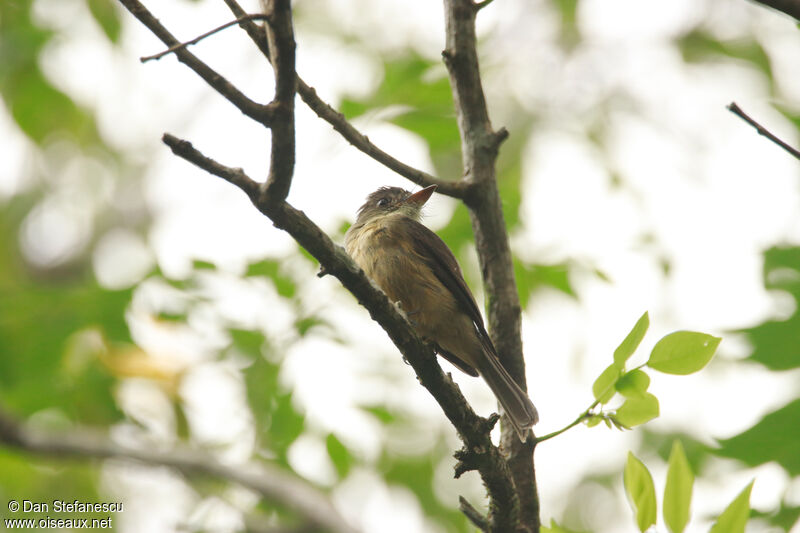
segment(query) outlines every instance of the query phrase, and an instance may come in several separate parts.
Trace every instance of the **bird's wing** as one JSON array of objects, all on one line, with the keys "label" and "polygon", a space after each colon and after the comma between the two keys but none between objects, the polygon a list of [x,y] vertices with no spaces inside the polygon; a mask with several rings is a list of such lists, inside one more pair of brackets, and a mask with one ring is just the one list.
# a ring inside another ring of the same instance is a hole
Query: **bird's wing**
[{"label": "bird's wing", "polygon": [[442,283],[454,296],[473,322],[484,345],[488,344],[491,353],[496,354],[494,347],[484,326],[483,319],[475,300],[463,277],[461,270],[453,253],[439,236],[420,223],[412,220],[412,224],[403,224],[409,233],[410,241],[414,243],[414,251],[425,260],[436,276]]}]

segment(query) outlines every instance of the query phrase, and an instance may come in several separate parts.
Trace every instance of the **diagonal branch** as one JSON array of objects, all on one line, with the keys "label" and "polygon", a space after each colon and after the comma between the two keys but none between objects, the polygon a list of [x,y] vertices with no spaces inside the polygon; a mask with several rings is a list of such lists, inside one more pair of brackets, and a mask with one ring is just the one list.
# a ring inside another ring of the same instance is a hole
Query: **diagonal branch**
[{"label": "diagonal branch", "polygon": [[149,56],[141,57],[140,60],[143,63],[153,60],[158,60],[167,55],[173,53],[179,49],[187,47],[196,44],[202,40],[215,34],[236,24],[240,24],[245,20],[266,20],[268,16],[261,14],[246,14],[239,18],[219,26],[196,37],[190,40],[174,45],[163,51]]},{"label": "diagonal branch", "polygon": [[[285,202],[290,185],[294,161],[294,126],[293,97],[298,81],[294,68],[294,41],[291,24],[290,0],[271,0],[265,9],[270,22],[266,30],[266,44],[259,38],[259,47],[267,53],[276,75],[275,99],[270,105],[273,120],[270,124],[273,139],[270,174],[265,187],[261,188],[240,169],[225,166],[203,155],[189,143],[167,134],[163,139],[175,154],[241,188],[261,212],[273,221],[275,226],[286,231],[304,248],[317,259],[325,272],[334,276],[368,309],[372,318],[380,324],[415,371],[420,382],[433,396],[457,431],[465,447],[456,454],[459,461],[455,475],[471,470],[478,470],[490,496],[490,520],[494,531],[510,531],[516,528],[519,507],[511,472],[500,450],[491,443],[490,432],[496,421],[496,416],[485,419],[475,414],[451,379],[443,373],[431,348],[421,340],[398,310],[352,261],[341,246],[337,246],[305,214]],[[155,32],[159,28],[163,29],[158,22],[146,18],[142,22]],[[281,132],[290,136],[289,141],[277,138]],[[503,134],[495,134],[496,144],[500,143]],[[188,53],[183,48],[175,51],[179,56]],[[134,0],[120,0],[127,4],[139,4]],[[304,93],[317,97],[309,87]],[[252,21],[241,21],[242,25],[252,24]]]},{"label": "diagonal branch", "polygon": [[[215,90],[233,104],[245,115],[268,127],[271,123],[273,112],[270,106],[257,103],[247,97],[232,84],[189,51],[184,47],[175,50],[175,54],[179,60],[194,71]],[[121,4],[145,26],[149,29],[168,47],[176,46],[181,44],[141,3],[137,0],[119,0]]]},{"label": "diagonal branch", "polygon": [[[490,121],[480,76],[475,25],[476,16],[485,3],[476,4],[471,0],[444,0],[446,32],[446,45],[442,55],[448,70],[460,130],[463,168],[470,187],[464,198],[470,214],[487,297],[489,330],[505,367],[521,386],[526,390],[525,369],[521,338],[521,311],[509,242],[498,189],[495,165],[499,147],[508,134],[504,128],[494,131]],[[510,424],[503,424],[501,441],[515,484],[519,507],[519,522],[534,532],[539,530],[539,505],[533,461],[534,439],[523,443],[518,440]],[[490,500],[490,527],[492,531],[505,531],[495,523],[502,511],[494,506],[498,503]]]},{"label": "diagonal branch", "polygon": [[[443,373],[431,348],[421,341],[413,329],[381,290],[377,288],[353,262],[342,247],[333,243],[327,235],[302,212],[285,202],[265,202],[254,190],[258,185],[240,169],[225,166],[204,155],[187,142],[165,133],[164,141],[176,155],[242,189],[261,212],[273,221],[275,226],[286,231],[304,248],[317,259],[324,270],[338,279],[369,312],[372,319],[380,324],[414,370],[421,384],[430,392],[458,433],[464,444],[464,449],[458,453],[459,463],[457,474],[477,469],[493,500],[500,502],[503,509],[515,502],[514,488],[508,467],[498,448],[493,445],[490,438],[490,431],[496,420],[482,418],[473,411],[450,376]],[[514,515],[508,510],[507,516]]]},{"label": "diagonal branch", "polygon": [[[303,101],[321,118],[327,122],[352,145],[359,150],[383,165],[412,182],[423,187],[431,185],[437,185],[437,192],[446,195],[457,198],[463,197],[466,187],[466,183],[459,181],[442,180],[430,174],[405,164],[378,147],[356,128],[339,112],[319,97],[314,88],[310,86],[298,76],[297,81],[297,91]],[[242,27],[266,57],[270,58],[269,46],[264,29],[253,21],[245,18],[247,14],[235,0],[224,0]]]},{"label": "diagonal branch", "polygon": [[128,447],[113,442],[105,436],[81,430],[54,433],[39,431],[23,425],[0,409],[0,442],[38,455],[65,458],[122,459],[130,460],[150,465],[166,466],[189,476],[209,476],[239,484],[258,493],[267,500],[276,502],[298,514],[317,528],[338,533],[358,533],[341,516],[327,497],[311,485],[280,469],[265,463],[252,463],[240,466],[225,465],[209,455],[193,449],[177,447],[169,451]]}]

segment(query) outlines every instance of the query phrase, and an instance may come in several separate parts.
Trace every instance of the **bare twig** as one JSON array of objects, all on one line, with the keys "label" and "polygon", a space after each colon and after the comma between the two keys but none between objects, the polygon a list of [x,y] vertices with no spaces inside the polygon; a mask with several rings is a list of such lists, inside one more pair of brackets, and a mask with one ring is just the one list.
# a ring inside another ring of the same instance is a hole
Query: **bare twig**
[{"label": "bare twig", "polygon": [[[194,71],[215,90],[233,104],[245,115],[268,127],[272,119],[272,110],[270,106],[257,103],[247,97],[232,84],[185,48],[175,49],[176,58]],[[138,0],[119,0],[121,4],[145,26],[149,29],[168,47],[179,45],[180,43]]]},{"label": "bare twig", "polygon": [[205,156],[194,148],[192,144],[188,141],[180,139],[166,132],[162,137],[162,141],[169,146],[175,155],[189,160],[195,165],[212,174],[222,178],[244,191],[253,202],[257,202],[259,194],[259,184],[244,173],[243,169],[227,167],[218,163],[214,160]]},{"label": "bare twig", "polygon": [[226,23],[200,35],[194,39],[177,44],[159,53],[148,56],[141,57],[140,61],[144,63],[151,60],[158,60],[165,56],[178,50],[195,44],[206,38],[232,26],[236,24],[240,24],[246,20],[267,20],[268,17],[262,14],[247,14],[232,21]]},{"label": "bare twig", "polygon": [[[378,162],[412,182],[421,186],[437,185],[437,192],[456,198],[462,198],[467,187],[465,182],[444,180],[405,164],[378,147],[356,128],[339,112],[319,97],[314,89],[298,76],[297,81],[297,91],[303,101],[321,118],[327,122],[353,146]],[[264,29],[250,20],[242,20],[239,25],[244,29],[266,57],[270,57],[269,47]],[[234,15],[241,19],[246,13],[235,0],[224,0]]]},{"label": "bare twig", "polygon": [[276,502],[296,513],[319,529],[341,533],[357,533],[356,529],[344,520],[325,495],[298,477],[265,463],[254,463],[238,466],[232,466],[221,463],[212,456],[193,449],[178,447],[168,451],[128,447],[113,442],[104,436],[83,430],[73,430],[57,433],[40,431],[24,426],[0,409],[0,442],[38,455],[65,458],[120,459],[135,461],[148,465],[166,466],[189,476],[209,476],[239,484],[256,492],[269,501]]},{"label": "bare twig", "polygon": [[[442,55],[448,71],[460,129],[463,168],[470,186],[464,197],[471,219],[487,297],[489,331],[506,368],[522,387],[527,388],[521,338],[521,309],[501,201],[498,190],[495,165],[499,147],[509,134],[504,128],[494,131],[489,118],[479,70],[475,22],[478,10],[472,0],[445,0],[446,45]],[[521,525],[534,532],[539,531],[539,505],[533,461],[534,438],[521,443],[510,424],[504,423],[501,429],[501,443],[514,480],[518,504],[490,499],[489,518],[491,531],[508,531]]]},{"label": "bare twig", "polygon": [[753,0],[756,2],[782,12],[800,21],[800,0]]},{"label": "bare twig", "polygon": [[788,152],[796,158],[800,159],[800,151],[787,144],[745,113],[735,102],[730,103],[726,108],[752,126],[757,130],[758,134],[764,136]]}]

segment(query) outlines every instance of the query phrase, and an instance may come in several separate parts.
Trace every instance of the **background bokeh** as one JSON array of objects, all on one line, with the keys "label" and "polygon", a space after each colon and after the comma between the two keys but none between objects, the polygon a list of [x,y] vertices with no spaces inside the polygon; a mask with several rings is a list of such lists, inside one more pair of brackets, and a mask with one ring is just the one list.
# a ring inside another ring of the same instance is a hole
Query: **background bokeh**
[{"label": "background bokeh", "polygon": [[[33,424],[67,431],[79,425],[100,428],[117,442],[163,448],[185,441],[231,464],[269,460],[321,487],[344,515],[367,532],[471,531],[456,507],[459,493],[478,506],[485,495],[476,474],[452,480],[456,435],[380,329],[332,277],[316,278],[316,263],[254,209],[241,192],[174,157],[159,139],[164,131],[187,139],[206,154],[260,179],[268,171],[269,133],[233,108],[172,57],[141,64],[137,58],[162,50],[161,43],[112,0],[4,0],[0,6],[0,405]],[[678,328],[704,331],[724,337],[717,357],[702,373],[687,377],[653,375],[651,389],[660,399],[661,417],[631,432],[581,426],[537,448],[537,474],[543,517],[578,531],[635,531],[622,488],[622,469],[629,449],[644,460],[662,491],[672,440],[681,438],[697,478],[689,531],[704,531],[740,490],[755,478],[751,501],[756,513],[748,531],[790,531],[800,515],[800,313],[800,165],[724,108],[733,100],[792,145],[800,145],[800,31],[789,17],[742,0],[498,0],[479,15],[481,65],[492,122],[512,133],[501,149],[498,172],[524,311],[523,330],[529,388],[541,414],[540,434],[559,429],[592,403],[591,385],[642,311],[649,310],[652,326],[634,362],[638,365],[661,336]],[[298,0],[294,2],[299,74],[379,145],[399,159],[446,179],[461,176],[458,135],[447,76],[439,55],[444,45],[442,6],[426,0]],[[234,485],[118,461],[62,462],[0,448],[0,499],[125,501],[116,524],[120,531],[233,531],[254,523],[267,526],[285,521],[288,513]],[[339,241],[365,195],[381,185],[411,185],[354,149],[297,100],[297,168],[289,200]],[[244,33],[234,27],[195,46],[192,50],[255,99],[266,103],[272,94],[272,70]],[[479,274],[467,213],[458,203],[438,195],[429,202],[425,221],[457,252],[470,286],[481,300]],[[179,39],[188,39],[233,18],[221,1],[169,1],[147,5]],[[443,363],[482,415],[496,408],[489,389]]]}]

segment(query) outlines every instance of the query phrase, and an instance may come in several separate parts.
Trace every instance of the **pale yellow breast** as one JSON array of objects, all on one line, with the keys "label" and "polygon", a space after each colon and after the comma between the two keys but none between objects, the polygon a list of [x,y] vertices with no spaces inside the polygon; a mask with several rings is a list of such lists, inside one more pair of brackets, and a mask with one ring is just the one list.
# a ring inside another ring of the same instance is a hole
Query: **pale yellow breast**
[{"label": "pale yellow breast", "polygon": [[427,260],[414,252],[413,247],[401,240],[395,224],[402,222],[394,217],[384,217],[360,227],[354,227],[346,234],[345,245],[348,253],[353,259],[393,302],[399,303],[422,336],[432,340],[473,367],[483,351],[473,330],[471,319],[460,309],[456,299],[439,280],[428,265]]},{"label": "pale yellow breast", "polygon": [[453,296],[441,283],[428,265],[425,259],[415,254],[412,244],[404,242],[400,237],[395,225],[401,222],[399,217],[384,217],[350,231],[346,237],[346,248],[351,257],[365,272],[387,295],[394,302],[399,302],[403,308],[422,329],[437,328],[441,320],[456,311],[457,304]]}]

